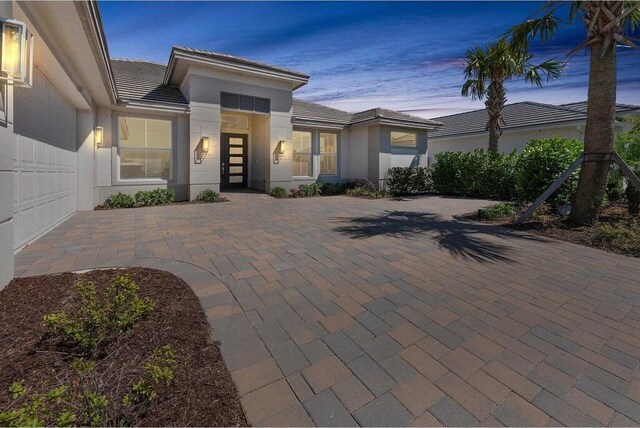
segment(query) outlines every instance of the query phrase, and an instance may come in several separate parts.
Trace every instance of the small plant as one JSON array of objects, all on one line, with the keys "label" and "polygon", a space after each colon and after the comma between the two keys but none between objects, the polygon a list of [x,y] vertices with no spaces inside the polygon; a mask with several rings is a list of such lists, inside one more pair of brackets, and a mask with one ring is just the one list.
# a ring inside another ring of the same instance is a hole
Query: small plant
[{"label": "small plant", "polygon": [[200,192],[196,198],[196,199],[201,201],[214,203],[218,202],[222,202],[222,199],[218,193],[211,189],[206,189],[201,192]]},{"label": "small plant", "polygon": [[147,206],[162,205],[174,202],[175,198],[175,191],[172,189],[167,189],[159,188],[148,191],[140,191],[135,194],[135,200],[136,206],[140,207]]},{"label": "small plant", "polygon": [[121,208],[132,208],[136,206],[135,201],[133,197],[127,194],[121,193],[123,192],[119,192],[115,194],[108,197],[104,202],[103,207],[108,209]]},{"label": "small plant", "polygon": [[387,175],[387,189],[392,195],[397,196],[425,193],[430,189],[430,182],[428,169],[423,167],[393,167],[388,170]]},{"label": "small plant", "polygon": [[598,224],[593,235],[593,239],[597,242],[617,250],[625,254],[640,257],[640,221],[634,220],[628,221],[621,221],[613,224],[607,223]]},{"label": "small plant", "polygon": [[510,203],[498,203],[485,208],[483,208],[478,210],[478,214],[480,218],[485,219],[491,220],[501,218],[512,215],[516,211],[516,207]]},{"label": "small plant", "polygon": [[270,194],[272,197],[280,199],[282,198],[286,198],[287,196],[287,191],[286,189],[282,187],[276,186],[271,189]]},{"label": "small plant", "polygon": [[312,197],[319,196],[321,193],[321,185],[318,183],[314,183],[310,184],[301,184],[299,187],[299,192],[301,197]]},{"label": "small plant", "polygon": [[320,183],[320,191],[321,195],[326,196],[336,195],[343,194],[346,189],[344,183]]},{"label": "small plant", "polygon": [[141,406],[148,405],[158,396],[156,391],[159,387],[168,386],[173,382],[178,364],[175,353],[170,345],[165,345],[154,350],[152,361],[146,364],[144,371],[148,379],[141,379],[134,384],[130,392],[125,395],[123,399],[123,404],[128,405]]},{"label": "small plant", "polygon": [[361,187],[357,186],[347,190],[346,193],[348,196],[369,199],[380,199],[386,196],[385,192],[378,190],[371,189],[366,187]]},{"label": "small plant", "polygon": [[61,336],[66,341],[78,347],[85,353],[90,353],[96,350],[103,342],[128,331],[142,318],[154,310],[155,304],[153,300],[139,297],[137,284],[128,276],[115,275],[111,280],[109,285],[103,293],[97,293],[95,283],[79,281],[76,285],[80,301],[79,308],[70,314],[64,311],[45,316],[44,323],[52,332]]}]

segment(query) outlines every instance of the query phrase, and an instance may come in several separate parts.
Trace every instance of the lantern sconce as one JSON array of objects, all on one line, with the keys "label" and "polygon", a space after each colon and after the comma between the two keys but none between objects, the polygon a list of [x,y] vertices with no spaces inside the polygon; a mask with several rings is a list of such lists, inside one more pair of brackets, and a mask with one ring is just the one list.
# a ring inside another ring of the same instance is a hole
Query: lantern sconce
[{"label": "lantern sconce", "polygon": [[3,81],[10,85],[32,87],[33,62],[33,50],[34,36],[28,29],[25,23],[12,19],[0,19],[0,22],[2,35],[0,57],[0,81]]},{"label": "lantern sconce", "polygon": [[210,136],[202,136],[194,150],[194,164],[201,164],[208,153],[210,148]]},{"label": "lantern sconce", "polygon": [[94,133],[95,143],[97,148],[102,148],[104,143],[103,138],[103,134],[104,132],[102,127],[98,126],[97,128],[96,126]]},{"label": "lantern sconce", "polygon": [[274,164],[278,164],[282,158],[285,154],[286,148],[286,144],[285,140],[280,140],[277,145],[274,151],[274,158],[273,160]]}]

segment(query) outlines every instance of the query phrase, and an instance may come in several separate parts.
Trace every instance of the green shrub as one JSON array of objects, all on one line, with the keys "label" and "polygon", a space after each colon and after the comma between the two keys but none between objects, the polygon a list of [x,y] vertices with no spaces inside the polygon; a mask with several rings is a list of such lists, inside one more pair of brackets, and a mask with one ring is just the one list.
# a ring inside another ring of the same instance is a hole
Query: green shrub
[{"label": "green shrub", "polygon": [[346,190],[346,186],[342,183],[320,183],[320,191],[321,195],[326,196],[336,195],[343,194]]},{"label": "green shrub", "polygon": [[202,201],[215,203],[216,202],[221,202],[222,200],[219,194],[220,193],[218,193],[211,189],[206,189],[202,191],[201,191],[196,198],[198,200]]},{"label": "green shrub", "polygon": [[350,189],[357,188],[362,188],[373,191],[378,191],[380,187],[376,185],[369,180],[365,179],[353,179],[348,181],[348,182],[344,184],[345,188],[345,191]]},{"label": "green shrub", "polygon": [[172,189],[159,188],[148,191],[140,191],[135,194],[135,198],[136,206],[140,207],[147,206],[162,205],[174,202],[175,196],[175,191]]},{"label": "green shrub", "polygon": [[314,183],[310,184],[303,184],[299,185],[299,196],[302,197],[312,197],[319,196],[321,193],[321,184],[319,183]]},{"label": "green shrub", "polygon": [[119,208],[131,208],[137,206],[133,197],[127,194],[121,193],[123,192],[119,192],[115,194],[108,197],[103,204],[104,208],[110,209]]},{"label": "green shrub", "polygon": [[393,167],[388,170],[386,186],[390,194],[397,196],[425,193],[430,190],[430,179],[428,169],[423,167]]},{"label": "green shrub", "polygon": [[[578,140],[570,140],[556,137],[544,139],[533,139],[526,145],[517,162],[518,169],[516,187],[518,198],[522,201],[527,202],[534,201],[547,188],[576,160],[583,150],[583,143]],[[547,201],[553,206],[564,203],[570,203],[576,191],[579,173],[577,169],[567,180]]]},{"label": "green shrub", "polygon": [[485,208],[483,208],[478,210],[478,214],[480,218],[487,219],[491,220],[505,217],[511,215],[516,211],[516,207],[510,203],[498,203]]},{"label": "green shrub", "polygon": [[358,186],[349,189],[345,192],[348,196],[369,199],[378,199],[383,198],[386,196],[385,192],[378,190],[369,188],[369,187]]},{"label": "green shrub", "polygon": [[512,199],[515,193],[516,163],[518,156],[515,151],[509,154],[493,153],[486,153],[481,149],[477,149],[472,152],[444,152],[435,154],[436,162],[432,168],[430,175],[433,190],[438,193],[458,196],[490,198],[507,200]]},{"label": "green shrub", "polygon": [[95,283],[79,281],[75,286],[78,293],[79,307],[71,312],[62,311],[44,317],[44,323],[52,332],[61,336],[63,340],[75,346],[79,347],[82,352],[89,353],[96,351],[103,343],[113,339],[119,335],[128,331],[142,318],[154,310],[155,304],[154,300],[139,297],[137,284],[129,276],[115,275],[103,293],[99,293],[96,288]]},{"label": "green shrub", "polygon": [[[630,131],[616,134],[614,142],[614,149],[624,160],[630,167],[636,175],[640,176],[640,119],[630,116],[625,120],[631,120],[634,124],[634,128]],[[627,182],[626,190],[624,192],[627,201],[630,214],[637,215],[640,211],[640,192],[631,184]],[[623,187],[623,178],[621,172],[614,177],[609,176],[608,188],[613,181],[613,185],[616,190]],[[609,196],[609,191],[606,195]]]},{"label": "green shrub", "polygon": [[275,198],[286,198],[288,194],[288,193],[286,189],[282,187],[277,186],[273,188],[272,188],[270,192],[270,195]]}]

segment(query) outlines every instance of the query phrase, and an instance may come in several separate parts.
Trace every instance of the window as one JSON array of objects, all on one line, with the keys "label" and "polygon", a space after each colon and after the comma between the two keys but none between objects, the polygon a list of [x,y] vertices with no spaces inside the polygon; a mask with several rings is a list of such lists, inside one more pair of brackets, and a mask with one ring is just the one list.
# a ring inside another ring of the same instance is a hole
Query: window
[{"label": "window", "polygon": [[337,134],[329,133],[319,133],[320,159],[320,174],[329,175],[337,175]]},{"label": "window", "polygon": [[406,147],[412,148],[416,147],[416,133],[399,132],[393,131],[391,133],[391,146]]},{"label": "window", "polygon": [[270,113],[270,101],[269,99],[250,96],[221,92],[221,96],[220,103],[222,107],[230,109],[238,110],[253,111],[263,113]]},{"label": "window", "polygon": [[312,167],[312,136],[311,132],[294,131],[293,134],[292,148],[293,152],[292,165],[292,176],[313,176]]},{"label": "window", "polygon": [[168,120],[161,120],[127,117],[119,117],[120,179],[169,179],[171,174],[172,136],[172,122]]}]

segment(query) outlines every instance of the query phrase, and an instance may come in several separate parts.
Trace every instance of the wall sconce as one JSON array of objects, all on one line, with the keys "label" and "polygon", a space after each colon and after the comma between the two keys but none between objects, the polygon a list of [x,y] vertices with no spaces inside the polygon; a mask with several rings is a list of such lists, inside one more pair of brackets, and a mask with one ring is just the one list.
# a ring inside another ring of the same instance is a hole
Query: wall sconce
[{"label": "wall sconce", "polygon": [[0,79],[11,85],[26,86],[32,87],[33,49],[33,43],[34,39],[33,35],[27,28],[26,24],[17,20],[7,19],[0,19],[2,36],[0,67]]},{"label": "wall sconce", "polygon": [[210,139],[208,136],[204,136],[203,138],[202,136],[202,151],[204,154],[208,154],[209,149],[210,145]]},{"label": "wall sconce", "polygon": [[210,148],[210,136],[203,136],[199,141],[194,150],[194,164],[201,164],[208,153]]},{"label": "wall sconce", "polygon": [[94,136],[96,147],[99,148],[103,147],[103,128],[99,126],[95,128],[94,132]]},{"label": "wall sconce", "polygon": [[274,157],[273,161],[275,165],[279,163],[281,159],[285,154],[286,144],[285,140],[280,140],[277,145],[274,151]]}]

